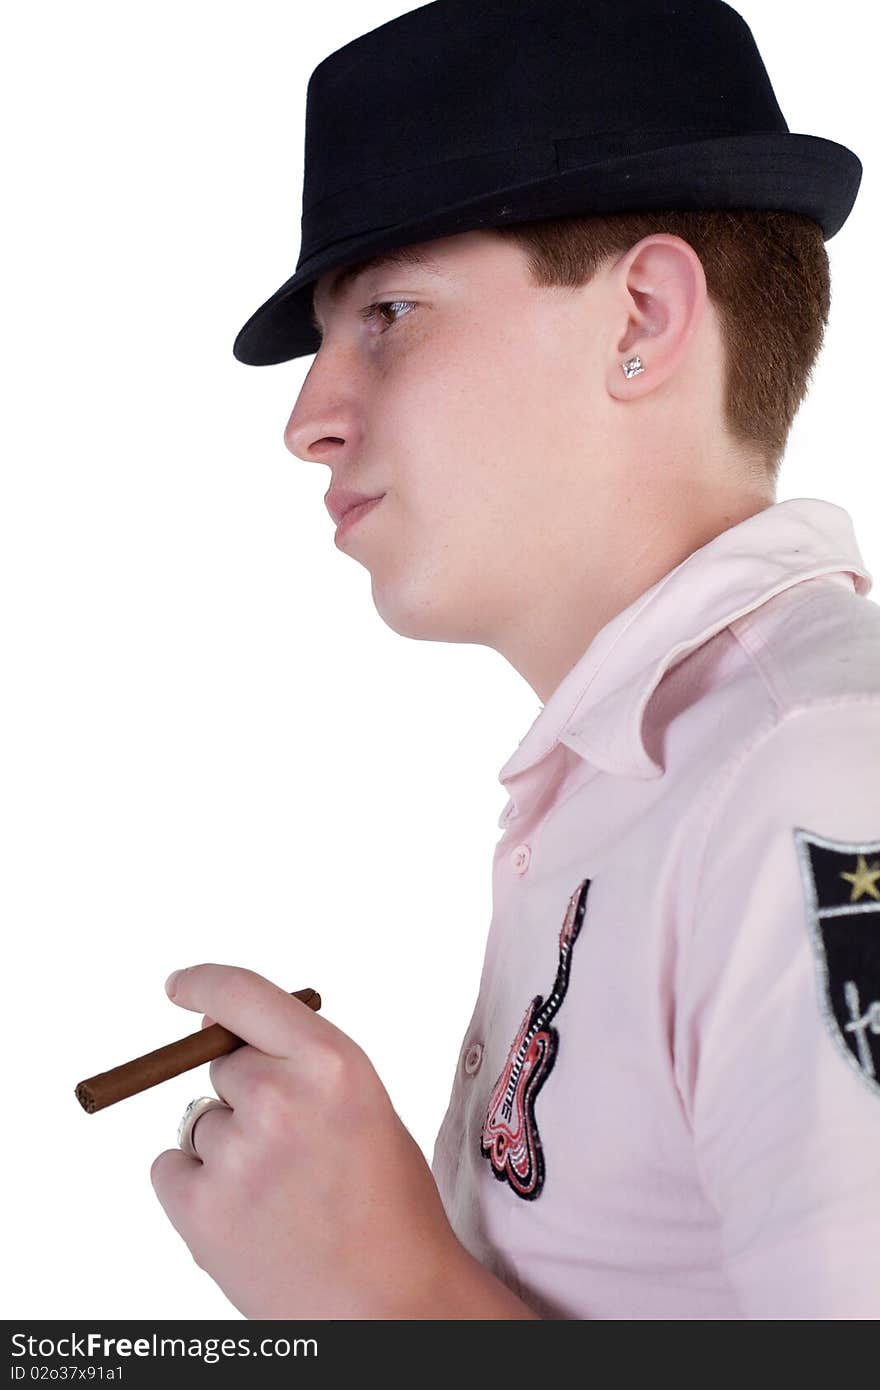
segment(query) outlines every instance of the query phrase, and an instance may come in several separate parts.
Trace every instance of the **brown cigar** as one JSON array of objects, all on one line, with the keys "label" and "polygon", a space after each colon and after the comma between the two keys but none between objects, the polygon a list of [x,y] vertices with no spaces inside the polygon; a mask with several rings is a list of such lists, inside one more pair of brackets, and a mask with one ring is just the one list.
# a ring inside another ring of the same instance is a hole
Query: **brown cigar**
[{"label": "brown cigar", "polygon": [[[90,1114],[202,1064],[227,1054],[244,1044],[244,1040],[220,1024],[216,1023],[172,1043],[80,1082],[75,1089],[76,1096],[83,1108]],[[312,988],[292,992],[294,996],[316,1012],[321,1008],[321,995]]]}]

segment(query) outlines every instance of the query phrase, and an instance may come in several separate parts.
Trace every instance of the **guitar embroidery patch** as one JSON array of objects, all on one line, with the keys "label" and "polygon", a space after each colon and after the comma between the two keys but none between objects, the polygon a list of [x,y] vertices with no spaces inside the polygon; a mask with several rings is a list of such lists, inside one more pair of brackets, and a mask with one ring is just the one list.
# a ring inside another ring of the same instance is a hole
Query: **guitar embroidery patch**
[{"label": "guitar embroidery patch", "polygon": [[798,828],[794,833],[806,899],[817,970],[821,1010],[832,1037],[846,1062],[871,1089],[880,1093],[880,840],[852,844],[827,839]]},{"label": "guitar embroidery patch", "polygon": [[559,961],[553,988],[546,1002],[541,995],[535,996],[528,1006],[501,1073],[490,1096],[481,1136],[481,1152],[490,1162],[494,1176],[500,1181],[507,1181],[516,1195],[527,1200],[535,1199],[543,1188],[545,1173],[543,1151],[534,1111],[536,1096],[553,1067],[558,1049],[558,1030],[549,1024],[562,1004],[568,985],[572,949],[583,922],[590,880],[586,878],[570,897],[559,938]]}]

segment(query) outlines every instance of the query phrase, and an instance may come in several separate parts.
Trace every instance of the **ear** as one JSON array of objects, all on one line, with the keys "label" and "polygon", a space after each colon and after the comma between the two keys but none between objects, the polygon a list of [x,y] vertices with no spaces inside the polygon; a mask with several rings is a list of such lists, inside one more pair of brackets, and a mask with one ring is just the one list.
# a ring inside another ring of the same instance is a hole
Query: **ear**
[{"label": "ear", "polygon": [[[666,381],[680,365],[707,310],[708,294],[702,263],[691,245],[678,236],[658,232],[642,239],[623,256],[612,272],[612,298],[623,326],[609,356],[606,387],[614,398],[623,401],[644,396]],[[645,370],[630,378],[626,377],[622,365],[637,355]]]}]

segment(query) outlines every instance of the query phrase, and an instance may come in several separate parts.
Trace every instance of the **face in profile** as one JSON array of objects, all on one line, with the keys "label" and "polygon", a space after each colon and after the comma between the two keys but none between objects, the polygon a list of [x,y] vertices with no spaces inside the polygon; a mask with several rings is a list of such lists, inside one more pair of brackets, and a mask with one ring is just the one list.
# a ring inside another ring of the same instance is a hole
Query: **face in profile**
[{"label": "face in profile", "polygon": [[591,518],[572,515],[571,489],[584,487],[583,470],[591,448],[601,448],[589,386],[599,395],[602,383],[601,351],[589,332],[591,292],[534,287],[521,248],[478,230],[411,247],[430,258],[431,266],[405,265],[369,270],[330,297],[331,272],[315,285],[314,306],[324,334],[285,430],[285,444],[296,457],[328,465],[328,482],[372,496],[384,494],[337,542],[340,549],[371,572],[373,599],[382,618],[399,634],[437,640],[491,643],[503,625],[521,622],[523,606],[546,565],[547,549],[562,528],[581,529],[588,544]]}]

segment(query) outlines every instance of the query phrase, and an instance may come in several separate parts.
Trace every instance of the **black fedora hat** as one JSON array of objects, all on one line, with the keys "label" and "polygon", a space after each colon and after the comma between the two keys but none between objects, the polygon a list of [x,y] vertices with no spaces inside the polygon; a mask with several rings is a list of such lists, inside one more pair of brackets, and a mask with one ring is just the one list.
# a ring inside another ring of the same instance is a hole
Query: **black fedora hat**
[{"label": "black fedora hat", "polygon": [[862,176],[862,162],[849,148],[819,136],[790,133],[751,31],[742,17],[722,0],[436,0],[369,31],[331,54],[315,67],[307,85],[301,249],[295,273],[243,324],[232,351],[244,364],[269,365],[317,352],[321,340],[311,321],[313,284],[325,273],[395,247],[475,229],[546,217],[634,210],[744,208],[798,212],[818,222],[826,242],[841,228],[853,207]]}]

